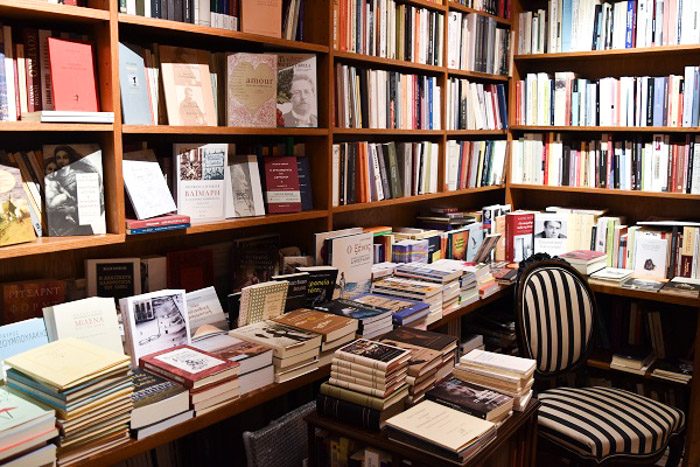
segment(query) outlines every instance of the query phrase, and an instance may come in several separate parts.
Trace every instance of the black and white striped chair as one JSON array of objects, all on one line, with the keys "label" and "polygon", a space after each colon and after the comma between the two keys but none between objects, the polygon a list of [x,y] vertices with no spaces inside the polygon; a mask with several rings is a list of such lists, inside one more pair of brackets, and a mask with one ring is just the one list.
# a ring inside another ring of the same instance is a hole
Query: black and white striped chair
[{"label": "black and white striped chair", "polygon": [[[580,463],[592,465],[611,464],[623,465],[652,463],[660,459],[671,441],[671,453],[667,465],[676,465],[680,457],[683,443],[684,415],[680,410],[628,391],[606,387],[577,388],[561,387],[538,393],[541,404],[538,415],[538,427],[542,448],[554,448],[557,453]],[[516,315],[522,355],[537,361],[536,378],[553,378],[572,370],[585,362],[592,343],[597,312],[595,298],[587,282],[576,270],[563,260],[534,257],[521,264],[517,286]]]}]

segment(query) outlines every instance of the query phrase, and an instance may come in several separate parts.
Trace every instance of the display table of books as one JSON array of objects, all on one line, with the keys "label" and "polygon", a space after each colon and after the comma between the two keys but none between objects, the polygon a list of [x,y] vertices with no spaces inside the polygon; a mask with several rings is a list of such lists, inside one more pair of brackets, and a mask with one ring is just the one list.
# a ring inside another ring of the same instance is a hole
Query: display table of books
[{"label": "display table of books", "polygon": [[[375,457],[380,461],[389,461],[391,465],[401,465],[401,461],[408,460],[413,466],[458,465],[469,466],[482,464],[487,461],[492,465],[516,465],[524,467],[536,465],[535,454],[537,435],[537,410],[540,402],[533,398],[522,412],[515,412],[506,420],[497,426],[495,434],[484,434],[484,441],[478,446],[481,440],[477,439],[472,444],[476,445],[461,462],[454,460],[449,461],[444,455],[449,455],[447,446],[439,446],[426,438],[420,443],[413,442],[405,444],[394,439],[389,430],[397,430],[392,427],[386,427],[380,432],[367,430],[313,413],[306,418],[309,435],[309,458],[311,466],[329,465],[330,455],[347,455],[348,459]],[[423,408],[423,414],[417,414],[424,418],[441,417],[438,413]],[[446,434],[440,432],[442,427],[432,431],[436,438],[444,441]],[[406,411],[408,415],[406,422],[419,424],[415,414],[410,414]],[[436,421],[425,420],[429,424]],[[455,443],[460,443],[460,439],[455,439]],[[422,407],[418,404],[414,409]],[[440,456],[439,452],[447,453]],[[434,404],[439,408],[444,406]],[[463,435],[465,430],[459,430]]]}]

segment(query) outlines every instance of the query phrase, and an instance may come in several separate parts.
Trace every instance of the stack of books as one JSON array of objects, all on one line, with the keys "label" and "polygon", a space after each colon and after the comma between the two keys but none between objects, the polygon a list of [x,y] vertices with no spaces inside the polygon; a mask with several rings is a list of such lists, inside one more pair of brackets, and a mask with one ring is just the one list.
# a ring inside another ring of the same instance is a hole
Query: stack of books
[{"label": "stack of books", "polygon": [[324,366],[330,364],[336,349],[354,340],[355,338],[358,326],[358,321],[347,317],[333,315],[314,310],[304,309],[298,309],[285,314],[272,320],[278,323],[292,328],[311,333],[316,333],[322,335],[322,341],[320,349],[319,366]]},{"label": "stack of books", "polygon": [[145,370],[159,375],[183,385],[189,390],[189,398],[190,406],[197,416],[213,411],[239,397],[239,387],[237,377],[239,364],[218,358],[214,355],[187,345],[183,345],[144,356],[140,360],[140,367]]},{"label": "stack of books", "polygon": [[480,334],[470,334],[466,336],[463,336],[461,341],[460,346],[459,356],[465,355],[475,349],[485,350],[484,336]]},{"label": "stack of books", "polygon": [[133,390],[133,382],[130,374],[128,357],[84,341],[73,338],[65,338],[8,358],[5,362],[12,367],[7,371],[7,385],[31,399],[36,400],[55,409],[60,436],[58,442],[59,465],[69,465],[128,441],[129,437],[128,425],[133,404],[131,397]]},{"label": "stack of books", "polygon": [[426,400],[388,420],[386,429],[389,439],[439,457],[451,463],[463,464],[484,446],[491,442],[496,437],[496,425],[492,422],[478,418],[463,412],[432,401]]},{"label": "stack of books", "polygon": [[579,272],[583,275],[588,276],[605,268],[607,261],[607,257],[606,252],[586,250],[574,250],[560,255],[560,257],[569,263]]},{"label": "stack of books", "polygon": [[164,430],[179,423],[183,422],[193,417],[194,413],[190,408],[188,391],[182,385],[159,376],[136,368],[133,375],[134,391],[132,395],[133,405],[130,422],[130,427],[136,438],[141,439]]},{"label": "stack of books", "polygon": [[427,325],[426,319],[430,311],[428,305],[419,301],[371,293],[367,293],[357,296],[352,300],[383,311],[391,311],[392,315],[392,321],[394,326],[403,326],[421,329],[425,329]]},{"label": "stack of books", "polygon": [[611,285],[615,285],[619,286],[624,281],[630,277],[634,272],[633,270],[621,268],[605,267],[605,268],[591,274],[590,279],[604,282]]},{"label": "stack of books", "polygon": [[448,335],[403,327],[399,327],[384,337],[381,342],[411,351],[406,380],[409,386],[409,395],[408,402],[414,404],[423,399],[427,391],[431,389],[436,383],[451,373],[454,367],[457,345],[457,339]]},{"label": "stack of books", "polygon": [[454,368],[454,376],[464,381],[472,383],[487,389],[491,389],[497,391],[513,398],[513,411],[523,411],[532,397],[532,386],[534,382],[535,360],[518,357],[480,350],[474,350],[460,358],[458,365]]},{"label": "stack of books", "polygon": [[692,379],[693,371],[693,362],[689,360],[678,358],[668,358],[657,361],[654,367],[651,376],[685,384],[689,383]]},{"label": "stack of books", "polygon": [[360,339],[336,351],[331,367],[331,376],[328,382],[321,385],[317,406],[320,414],[370,429],[379,430],[386,419],[403,410],[405,399],[408,395],[408,385],[405,381],[411,352],[401,348],[365,339]]},{"label": "stack of books", "polygon": [[230,334],[235,337],[247,341],[265,345],[273,349],[274,382],[279,383],[285,382],[318,369],[319,365],[319,356],[322,339],[320,334],[304,331],[286,326],[272,321],[263,321],[232,330]]},{"label": "stack of books", "polygon": [[56,420],[55,411],[31,400],[22,394],[6,387],[0,387],[0,397],[3,402],[3,417],[0,417],[0,461],[4,464],[25,466],[38,465],[54,465],[56,458],[56,445],[47,442],[59,435],[55,425]]},{"label": "stack of books", "polygon": [[474,274],[476,279],[479,296],[480,300],[486,298],[501,289],[496,280],[491,273],[489,265],[485,264],[479,264],[471,266],[466,266],[465,270]]},{"label": "stack of books", "polygon": [[429,264],[411,263],[398,266],[395,275],[401,277],[437,284],[442,286],[442,314],[446,314],[460,307],[460,284],[459,279],[462,275],[462,268],[458,261],[442,259]]},{"label": "stack of books", "polygon": [[239,391],[241,396],[271,384],[274,382],[273,349],[260,343],[246,341],[227,334],[223,334],[193,343],[194,347],[211,353],[219,358],[238,363],[238,373]]},{"label": "stack of books", "polygon": [[357,336],[362,338],[371,339],[382,335],[392,330],[393,328],[391,311],[370,306],[364,304],[354,300],[340,299],[330,301],[314,307],[316,310],[340,316],[348,317],[358,321]]},{"label": "stack of books", "polygon": [[479,288],[475,272],[474,272],[473,268],[469,268],[469,270],[465,270],[463,274],[460,278],[460,295],[459,299],[460,307],[464,307],[479,300]]},{"label": "stack of books", "polygon": [[513,398],[499,392],[467,382],[455,377],[445,379],[427,392],[426,398],[433,401],[491,422],[500,423],[509,417],[512,412],[513,404]]},{"label": "stack of books", "polygon": [[429,305],[429,313],[426,319],[428,325],[442,318],[443,296],[443,287],[439,284],[401,277],[391,277],[377,281],[372,284],[372,292],[379,294],[402,298],[407,298],[424,302]]},{"label": "stack of books", "polygon": [[630,348],[625,350],[614,353],[610,364],[610,368],[641,375],[645,375],[657,358],[648,348]]}]

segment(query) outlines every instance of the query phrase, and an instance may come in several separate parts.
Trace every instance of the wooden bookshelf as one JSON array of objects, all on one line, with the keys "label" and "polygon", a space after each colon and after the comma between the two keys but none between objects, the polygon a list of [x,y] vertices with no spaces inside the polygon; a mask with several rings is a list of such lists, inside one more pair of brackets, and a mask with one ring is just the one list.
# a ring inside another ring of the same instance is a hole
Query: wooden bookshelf
[{"label": "wooden bookshelf", "polygon": [[30,16],[32,21],[53,21],[92,24],[100,22],[105,22],[110,20],[110,13],[106,8],[100,9],[96,8],[80,7],[70,5],[56,4],[51,4],[43,0],[0,0],[0,14],[3,18],[22,19],[26,19]]},{"label": "wooden bookshelf", "polygon": [[211,126],[181,126],[159,125],[122,125],[122,131],[124,134],[135,135],[204,135],[202,136],[235,135],[290,136],[324,136],[328,135],[329,130],[322,128],[255,128]]},{"label": "wooden bookshelf", "polygon": [[590,51],[557,53],[514,55],[514,60],[518,62],[541,62],[579,60],[583,61],[590,60],[600,61],[607,60],[614,60],[622,58],[627,59],[633,58],[646,59],[667,58],[675,55],[696,54],[700,53],[700,45],[671,45],[669,46],[663,46],[644,48],[614,49]]},{"label": "wooden bookshelf", "polygon": [[125,238],[125,234],[108,234],[102,235],[72,237],[42,237],[32,242],[25,243],[14,245],[10,248],[0,248],[0,260],[47,254],[63,251],[85,249],[119,244],[124,242]]},{"label": "wooden bookshelf", "polygon": [[461,78],[468,78],[488,81],[501,82],[506,82],[509,80],[509,76],[501,75],[464,70],[449,68],[447,71],[450,76]]},{"label": "wooden bookshelf", "polygon": [[360,63],[366,67],[370,67],[374,64],[382,67],[397,68],[404,72],[426,74],[432,75],[444,73],[444,68],[439,66],[424,64],[403,60],[386,58],[350,52],[333,51],[334,59],[346,62],[351,62],[354,64]]},{"label": "wooden bookshelf", "polygon": [[538,191],[596,194],[614,196],[628,196],[644,198],[656,198],[671,199],[700,201],[700,195],[670,192],[654,192],[639,190],[628,190],[581,187],[559,186],[540,185],[518,184],[510,184],[509,187],[513,190]]},{"label": "wooden bookshelf", "polygon": [[659,134],[676,133],[687,134],[700,133],[700,127],[656,127],[652,126],[642,127],[612,126],[537,126],[515,125],[511,127],[513,132],[549,132],[572,133],[644,133]]},{"label": "wooden bookshelf", "polygon": [[24,121],[19,121],[13,122],[5,121],[0,123],[0,132],[49,132],[76,133],[99,132],[114,132],[114,125],[110,124],[55,123],[47,123]]}]

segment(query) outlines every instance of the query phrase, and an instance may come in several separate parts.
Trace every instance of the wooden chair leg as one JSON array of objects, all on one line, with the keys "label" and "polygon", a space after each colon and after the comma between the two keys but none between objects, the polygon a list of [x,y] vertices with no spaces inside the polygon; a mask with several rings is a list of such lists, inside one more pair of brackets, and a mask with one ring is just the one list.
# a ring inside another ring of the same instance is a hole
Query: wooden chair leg
[{"label": "wooden chair leg", "polygon": [[683,432],[670,437],[669,443],[669,455],[666,463],[666,467],[676,467],[679,465],[683,451],[685,443],[685,432]]}]

